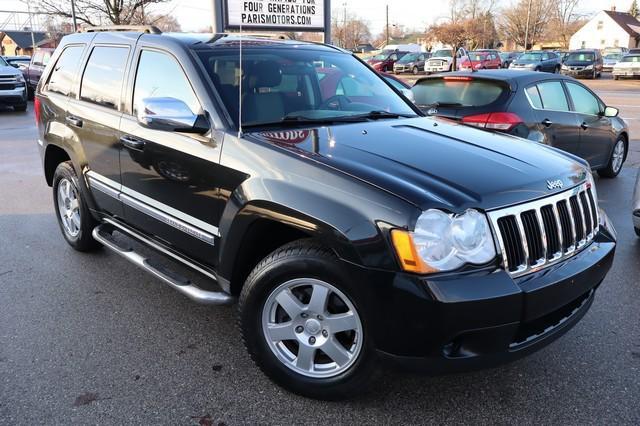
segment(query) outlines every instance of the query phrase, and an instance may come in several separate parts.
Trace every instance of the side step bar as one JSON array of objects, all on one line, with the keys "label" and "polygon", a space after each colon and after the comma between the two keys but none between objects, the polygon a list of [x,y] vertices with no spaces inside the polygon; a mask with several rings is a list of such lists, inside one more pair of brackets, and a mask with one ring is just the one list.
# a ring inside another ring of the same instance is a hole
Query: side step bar
[{"label": "side step bar", "polygon": [[[95,227],[92,233],[93,238],[104,246],[131,262],[162,281],[169,286],[193,300],[199,303],[213,305],[228,305],[235,302],[235,298],[229,294],[222,291],[218,292],[208,291],[202,289],[192,284],[190,280],[159,265],[154,265],[152,260],[147,258],[135,252],[133,248],[129,247],[123,247],[116,242],[112,234],[116,228],[111,224],[104,223]],[[131,235],[143,243],[146,239],[138,235]],[[119,227],[117,231],[121,231],[126,234],[132,232]]]}]

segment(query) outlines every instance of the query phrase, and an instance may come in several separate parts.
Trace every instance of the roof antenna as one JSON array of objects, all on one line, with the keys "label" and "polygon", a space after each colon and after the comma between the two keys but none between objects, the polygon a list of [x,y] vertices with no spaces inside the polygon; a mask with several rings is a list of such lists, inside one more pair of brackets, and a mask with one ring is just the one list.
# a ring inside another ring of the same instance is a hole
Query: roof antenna
[{"label": "roof antenna", "polygon": [[239,122],[238,136],[239,140],[243,136],[242,121],[242,100],[243,78],[243,72],[242,43],[243,39],[242,34],[242,18],[239,25],[240,36],[239,51],[239,115],[238,124]]}]

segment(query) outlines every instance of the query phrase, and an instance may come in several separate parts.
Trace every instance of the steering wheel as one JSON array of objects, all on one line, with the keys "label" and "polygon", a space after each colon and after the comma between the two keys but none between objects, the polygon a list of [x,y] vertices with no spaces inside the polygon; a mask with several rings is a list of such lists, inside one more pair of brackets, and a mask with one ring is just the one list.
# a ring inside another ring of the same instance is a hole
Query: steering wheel
[{"label": "steering wheel", "polygon": [[348,104],[353,103],[347,96],[343,95],[334,95],[329,98],[322,103],[319,107],[319,109],[326,110],[344,110]]}]

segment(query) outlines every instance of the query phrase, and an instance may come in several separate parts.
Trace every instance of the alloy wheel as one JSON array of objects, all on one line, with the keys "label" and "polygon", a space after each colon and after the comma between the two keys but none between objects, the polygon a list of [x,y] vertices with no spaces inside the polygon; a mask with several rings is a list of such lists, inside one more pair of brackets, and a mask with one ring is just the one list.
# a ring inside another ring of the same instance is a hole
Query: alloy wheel
[{"label": "alloy wheel", "polygon": [[352,366],[357,359],[362,349],[363,339],[363,327],[358,313],[349,298],[334,286],[324,281],[308,278],[301,278],[288,281],[275,288],[268,297],[263,307],[262,318],[262,326],[264,337],[270,349],[283,364],[295,372],[308,377],[317,378],[328,378],[341,374]]},{"label": "alloy wheel", "polygon": [[65,231],[70,237],[75,237],[79,234],[81,227],[80,202],[77,190],[74,185],[70,180],[63,178],[58,182],[57,198],[59,215]]},{"label": "alloy wheel", "polygon": [[612,155],[612,168],[615,174],[619,172],[622,166],[624,160],[625,150],[624,141],[618,140],[614,148]]}]

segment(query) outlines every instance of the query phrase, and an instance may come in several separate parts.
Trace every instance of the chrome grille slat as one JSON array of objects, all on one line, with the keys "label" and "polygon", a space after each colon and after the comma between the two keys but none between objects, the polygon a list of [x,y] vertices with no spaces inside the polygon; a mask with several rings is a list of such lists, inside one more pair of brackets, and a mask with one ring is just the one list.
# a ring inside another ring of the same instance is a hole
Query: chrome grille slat
[{"label": "chrome grille slat", "polygon": [[589,183],[585,183],[566,191],[538,200],[493,211],[487,212],[502,256],[505,270],[515,277],[536,271],[568,258],[587,246],[598,232],[597,201]]}]

